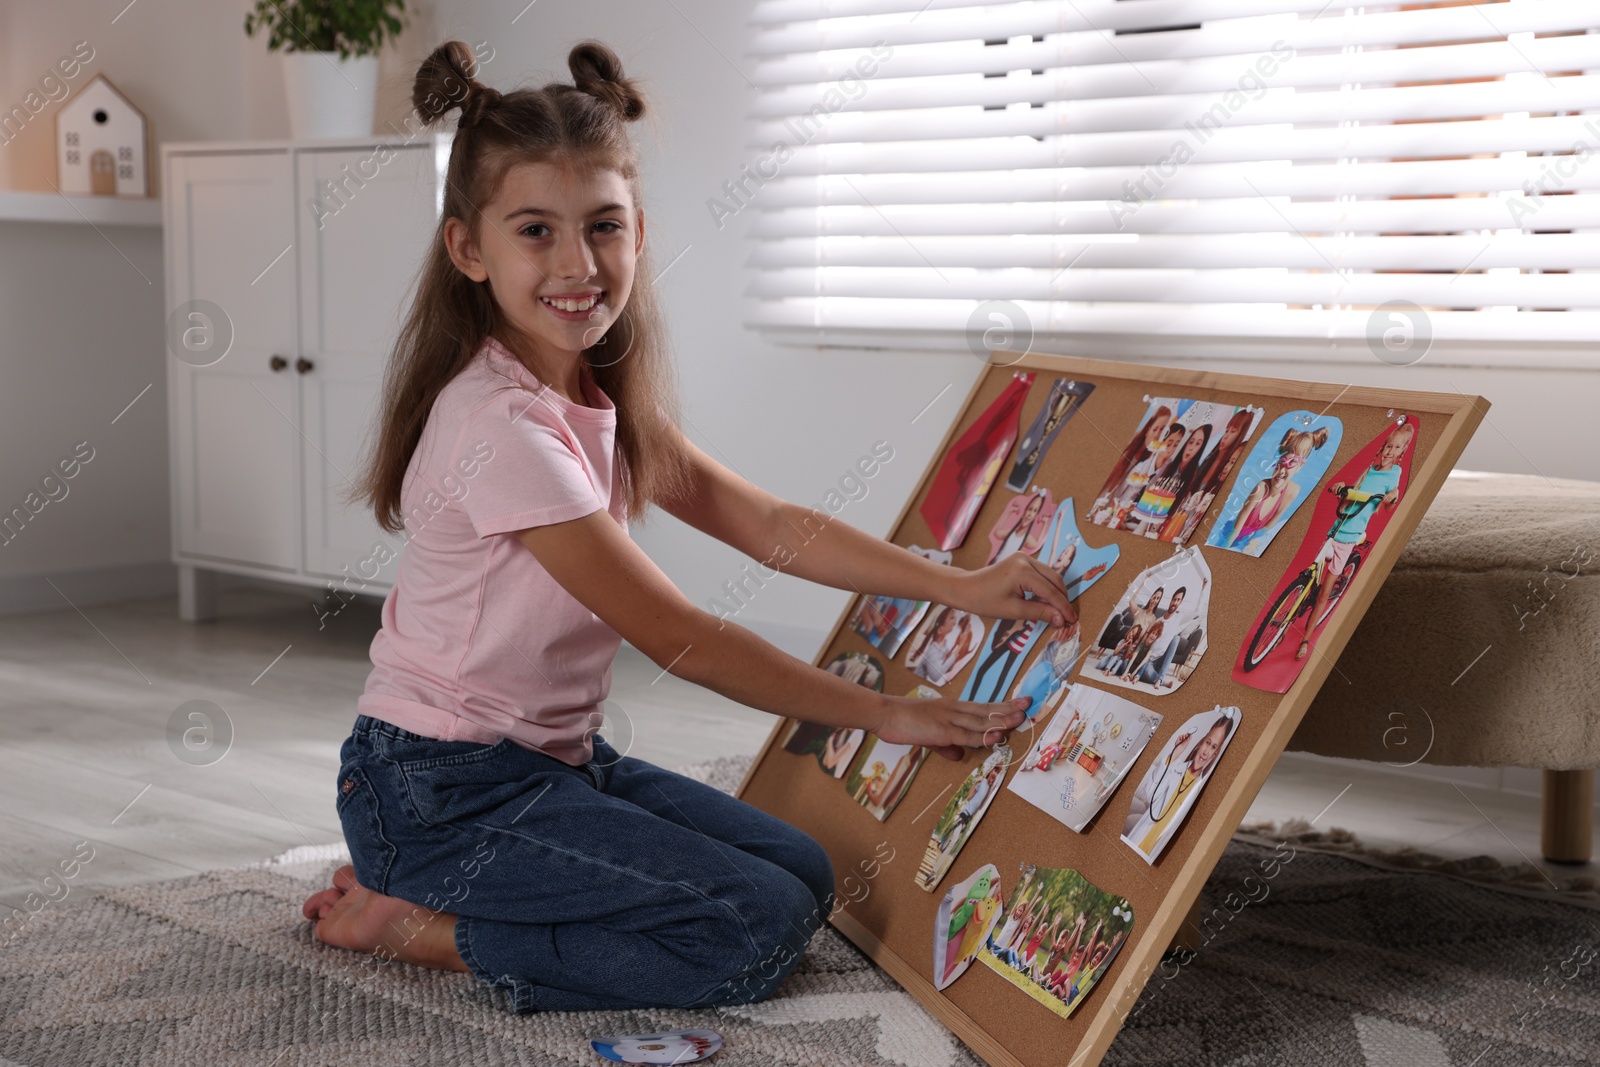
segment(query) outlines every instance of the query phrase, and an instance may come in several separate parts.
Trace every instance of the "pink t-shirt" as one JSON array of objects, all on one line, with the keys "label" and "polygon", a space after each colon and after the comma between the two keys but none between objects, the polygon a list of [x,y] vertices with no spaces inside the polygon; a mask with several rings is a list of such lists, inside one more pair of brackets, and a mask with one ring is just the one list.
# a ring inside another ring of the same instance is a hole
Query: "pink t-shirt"
[{"label": "pink t-shirt", "polygon": [[409,465],[402,496],[407,538],[395,585],[383,604],[382,625],[370,648],[373,666],[357,711],[431,738],[494,743],[504,737],[577,766],[590,758],[621,637],[565,591],[513,534],[516,530],[578,518],[605,508],[626,531],[624,494],[613,491],[616,482],[615,407],[585,371],[583,385],[594,407],[577,406],[543,385],[497,341],[489,339],[472,362],[438,396]]}]

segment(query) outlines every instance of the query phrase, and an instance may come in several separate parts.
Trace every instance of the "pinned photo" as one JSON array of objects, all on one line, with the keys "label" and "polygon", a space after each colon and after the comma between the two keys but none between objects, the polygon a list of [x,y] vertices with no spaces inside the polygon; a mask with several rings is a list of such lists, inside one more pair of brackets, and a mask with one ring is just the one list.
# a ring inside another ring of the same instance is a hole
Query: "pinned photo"
[{"label": "pinned photo", "polygon": [[1174,556],[1137,574],[1119,601],[1089,651],[1081,676],[1154,695],[1165,695],[1183,685],[1206,652],[1210,572],[1198,545],[1179,550]]},{"label": "pinned photo", "polygon": [[1334,417],[1301,410],[1287,413],[1273,422],[1243,462],[1231,494],[1208,536],[1206,544],[1259,557],[1300,505],[1310,498],[1337,451],[1342,435],[1342,422]]},{"label": "pinned photo", "polygon": [[864,653],[853,651],[840,652],[826,665],[825,670],[848,681],[879,692],[883,692],[884,682],[884,672],[882,664],[875,658]]},{"label": "pinned photo", "polygon": [[989,936],[979,954],[985,965],[1061,1017],[1070,1017],[1107,972],[1134,927],[1134,915],[1130,902],[1097,888],[1074,869],[1041,868],[1022,863],[1019,882],[1005,905],[1004,917]]},{"label": "pinned photo", "polygon": [[983,636],[982,620],[975,614],[946,606],[939,606],[931,610],[907,643],[906,665],[911,672],[936,686],[945,686],[961,671],[977,652]]},{"label": "pinned photo", "polygon": [[817,754],[818,762],[822,769],[834,778],[844,778],[856,753],[860,748],[866,736],[863,729],[839,727],[831,730]]},{"label": "pinned photo", "polygon": [[800,755],[815,755],[820,753],[827,739],[834,729],[830,726],[794,720],[784,738],[782,745],[785,751]]},{"label": "pinned photo", "polygon": [[[854,800],[880,821],[885,820],[905,795],[928,753],[926,747],[885,742],[874,734],[868,736],[844,781],[846,788]],[[937,698],[938,692],[919,687],[910,695],[923,697],[926,692]]]},{"label": "pinned photo", "polygon": [[1070,686],[1055,715],[1038,730],[1038,736],[1007,788],[1077,833],[1095,817],[1140,756],[1163,717],[1119,696],[1081,685]]},{"label": "pinned photo", "polygon": [[986,864],[964,880],[953,886],[940,903],[934,925],[934,961],[933,978],[936,989],[943,989],[964,973],[989,935],[1002,910],[1002,890],[999,870],[992,864]]},{"label": "pinned photo", "polygon": [[947,551],[959,547],[965,538],[1017,437],[1020,411],[1034,377],[1033,373],[1017,373],[998,396],[950,446],[935,472],[919,510],[938,548]]},{"label": "pinned photo", "polygon": [[1239,461],[1243,448],[1263,414],[1264,409],[1188,399],[1159,397],[1150,399],[1140,427],[1119,456],[1086,517],[1090,523],[1172,543],[1183,544],[1193,532]]},{"label": "pinned photo", "polygon": [[1298,676],[1317,639],[1384,530],[1405,490],[1413,464],[1418,422],[1413,415],[1402,414],[1336,472],[1316,496],[1310,525],[1299,547],[1258,616],[1247,631],[1231,674],[1234,680],[1268,692],[1285,693]]},{"label": "pinned photo", "polygon": [[1029,492],[1015,496],[1008,502],[988,535],[990,550],[986,563],[991,565],[1018,551],[1033,553],[1037,551],[1044,540],[1056,507],[1049,489],[1041,486]]},{"label": "pinned photo", "polygon": [[930,893],[943,878],[998,792],[1013,755],[1009,746],[1002,744],[994,747],[980,764],[974,767],[956,788],[947,802],[933,828],[931,838],[915,875],[916,885]]},{"label": "pinned photo", "polygon": [[1077,528],[1073,498],[1068,497],[1057,506],[1036,558],[1056,571],[1061,577],[1069,599],[1074,600],[1088,589],[1116,563],[1120,556],[1120,548],[1114,543],[1098,548],[1089,546]]},{"label": "pinned photo", "polygon": [[984,702],[998,702],[1011,684],[1027,653],[1050,624],[1042,620],[1028,620],[1011,619],[994,621],[982,648],[982,657],[964,689],[961,699]]},{"label": "pinned photo", "polygon": [[1008,698],[1013,699],[1024,696],[1031,700],[1025,713],[1027,720],[1037,720],[1050,712],[1066,689],[1068,679],[1080,656],[1080,624],[1075,620],[1062,627],[1048,629],[1033,660],[1019,678]]},{"label": "pinned photo", "polygon": [[[928,601],[920,601],[903,598],[863,595],[850,621],[851,628],[875,647],[891,657],[895,656],[906,639],[925,615],[930,605]],[[908,550],[947,566],[952,562],[951,553],[911,546]]]},{"label": "pinned photo", "polygon": [[694,1062],[708,1058],[721,1048],[723,1039],[717,1032],[701,1029],[693,1029],[629,1036],[595,1038],[590,1045],[598,1055],[608,1060],[632,1064],[681,1064]]},{"label": "pinned photo", "polygon": [[1044,456],[1056,439],[1057,435],[1095,388],[1094,384],[1058,378],[1052,381],[1048,396],[1019,442],[1017,456],[1006,482],[1007,487],[1017,493],[1027,490]]},{"label": "pinned photo", "polygon": [[1151,864],[1162,854],[1200,794],[1236,731],[1241,715],[1239,708],[1217,706],[1211,711],[1194,715],[1179,727],[1163,747],[1135,791],[1120,839]]}]

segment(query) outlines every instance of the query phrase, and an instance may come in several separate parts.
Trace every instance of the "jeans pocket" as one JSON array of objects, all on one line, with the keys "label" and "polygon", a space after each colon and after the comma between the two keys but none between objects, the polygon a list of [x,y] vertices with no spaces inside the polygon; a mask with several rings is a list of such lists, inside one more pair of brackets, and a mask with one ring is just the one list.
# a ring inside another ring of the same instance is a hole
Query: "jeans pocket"
[{"label": "jeans pocket", "polygon": [[391,870],[396,856],[396,849],[384,832],[378,795],[364,768],[358,762],[342,767],[336,807],[357,878],[361,886],[386,894]]},{"label": "jeans pocket", "polygon": [[[469,820],[506,802],[524,790],[527,779],[536,771],[522,756],[523,750],[508,738],[492,745],[476,745],[464,751],[460,742],[441,742],[437,747],[452,750],[439,754],[424,755],[420,750],[414,758],[394,761],[394,765],[413,816],[422,826],[433,827]],[[435,746],[417,746],[422,749]]]}]

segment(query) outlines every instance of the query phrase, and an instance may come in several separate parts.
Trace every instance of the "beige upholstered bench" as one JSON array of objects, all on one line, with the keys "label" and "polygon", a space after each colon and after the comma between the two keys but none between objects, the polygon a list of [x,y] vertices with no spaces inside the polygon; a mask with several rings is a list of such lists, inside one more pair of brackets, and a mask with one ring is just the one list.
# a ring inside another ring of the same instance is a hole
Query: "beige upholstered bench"
[{"label": "beige upholstered bench", "polygon": [[1418,762],[1452,766],[1521,766],[1544,771],[1542,852],[1550,860],[1584,863],[1591,855],[1593,770],[1600,762],[1600,544],[1600,484],[1543,477],[1456,471],[1447,479],[1287,747],[1293,750],[1402,765]]}]

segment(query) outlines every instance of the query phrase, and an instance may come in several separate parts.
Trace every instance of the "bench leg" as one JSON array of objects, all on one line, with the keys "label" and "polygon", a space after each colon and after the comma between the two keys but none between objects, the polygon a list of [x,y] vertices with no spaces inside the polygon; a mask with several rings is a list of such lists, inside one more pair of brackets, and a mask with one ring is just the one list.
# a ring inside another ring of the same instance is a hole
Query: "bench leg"
[{"label": "bench leg", "polygon": [[187,564],[178,564],[179,592],[179,618],[186,622],[201,622],[214,620],[217,616],[217,573]]},{"label": "bench leg", "polygon": [[1591,859],[1594,792],[1594,771],[1584,770],[1543,770],[1541,848],[1544,858],[1552,862],[1571,863],[1585,863]]}]

